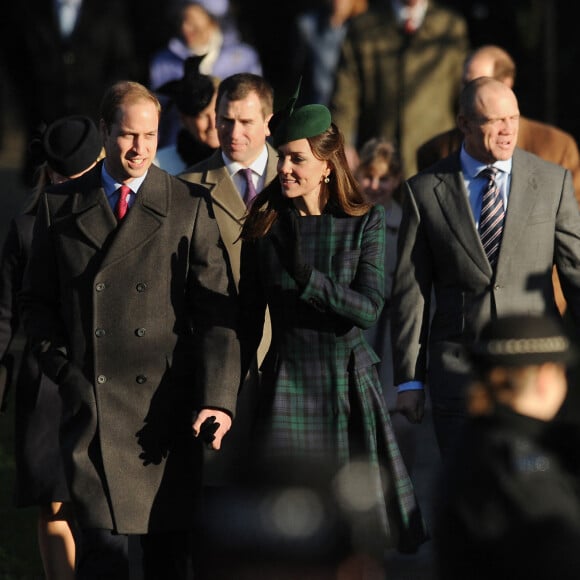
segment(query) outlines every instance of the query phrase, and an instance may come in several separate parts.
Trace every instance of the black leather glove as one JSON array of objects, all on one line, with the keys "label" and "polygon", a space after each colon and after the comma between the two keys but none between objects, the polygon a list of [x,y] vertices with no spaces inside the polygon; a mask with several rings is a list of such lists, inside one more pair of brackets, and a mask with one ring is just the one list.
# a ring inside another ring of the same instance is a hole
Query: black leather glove
[{"label": "black leather glove", "polygon": [[281,261],[287,271],[294,279],[299,287],[305,287],[310,279],[312,267],[304,262],[301,251],[301,242],[298,212],[293,208],[288,208],[281,211],[276,222],[272,228],[272,237],[275,244]]}]

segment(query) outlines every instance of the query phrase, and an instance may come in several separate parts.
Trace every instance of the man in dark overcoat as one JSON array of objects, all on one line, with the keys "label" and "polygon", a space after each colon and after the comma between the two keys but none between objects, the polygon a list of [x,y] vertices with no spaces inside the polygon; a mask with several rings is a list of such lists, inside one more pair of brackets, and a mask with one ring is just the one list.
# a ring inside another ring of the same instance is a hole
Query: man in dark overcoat
[{"label": "man in dark overcoat", "polygon": [[207,442],[216,450],[232,423],[239,381],[239,345],[236,333],[237,299],[230,266],[205,189],[178,179],[152,165],[156,152],[160,105],[154,94],[137,82],[121,81],[107,91],[102,102],[100,128],[106,153],[105,161],[83,176],[46,192],[39,208],[22,297],[24,326],[39,354],[42,370],[58,384],[63,403],[61,442],[71,495],[82,534],[76,578],[128,578],[127,537],[132,534],[141,536],[144,578],[187,578],[187,535],[194,525],[201,475],[200,425],[207,419],[215,416],[216,429]]}]

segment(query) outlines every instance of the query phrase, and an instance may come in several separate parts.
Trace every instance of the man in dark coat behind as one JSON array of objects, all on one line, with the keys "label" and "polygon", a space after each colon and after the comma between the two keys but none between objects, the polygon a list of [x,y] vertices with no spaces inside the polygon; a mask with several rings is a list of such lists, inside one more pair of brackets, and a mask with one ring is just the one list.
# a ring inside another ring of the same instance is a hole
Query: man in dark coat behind
[{"label": "man in dark coat behind", "polygon": [[144,578],[187,578],[187,536],[194,523],[201,477],[201,444],[194,438],[207,418],[216,417],[216,429],[206,441],[216,450],[232,422],[239,382],[239,346],[236,333],[237,299],[231,269],[205,189],[182,181],[151,165],[156,153],[160,105],[156,97],[140,83],[121,81],[106,91],[101,108],[100,129],[106,153],[106,160],[82,177],[47,191],[40,203],[22,297],[24,327],[38,352],[43,372],[58,384],[63,403],[61,442],[72,500],[82,533],[81,555],[77,565],[77,578],[128,579],[127,534],[141,536]]}]

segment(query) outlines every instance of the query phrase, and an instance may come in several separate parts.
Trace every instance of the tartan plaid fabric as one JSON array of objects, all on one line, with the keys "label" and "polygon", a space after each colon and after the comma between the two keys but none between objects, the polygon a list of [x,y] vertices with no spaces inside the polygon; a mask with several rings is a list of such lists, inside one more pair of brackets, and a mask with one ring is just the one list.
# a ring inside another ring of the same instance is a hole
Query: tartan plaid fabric
[{"label": "tartan plaid fabric", "polygon": [[[262,368],[261,402],[256,422],[258,441],[267,458],[304,457],[325,462],[331,460],[338,469],[362,457],[371,475],[367,483],[386,547],[397,541],[398,535],[408,532],[419,511],[411,482],[403,463],[394,434],[375,367],[378,357],[365,340],[361,331],[376,322],[384,303],[384,244],[385,234],[384,207],[377,206],[361,217],[339,217],[328,214],[299,218],[303,257],[314,269],[308,285],[300,295],[294,280],[284,269],[268,237],[242,245],[240,295],[242,316],[241,335],[247,353],[254,352],[259,340],[265,306],[269,306],[272,324],[272,344]],[[414,541],[424,541],[426,532],[422,524]]]}]

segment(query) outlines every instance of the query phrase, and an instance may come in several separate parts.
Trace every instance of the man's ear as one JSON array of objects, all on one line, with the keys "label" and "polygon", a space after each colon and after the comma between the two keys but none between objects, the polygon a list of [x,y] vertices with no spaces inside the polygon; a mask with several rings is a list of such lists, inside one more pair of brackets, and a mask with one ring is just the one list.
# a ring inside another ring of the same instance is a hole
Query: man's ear
[{"label": "man's ear", "polygon": [[273,113],[272,113],[265,119],[266,131],[266,135],[267,137],[271,135],[271,131],[270,128],[269,123],[273,116]]}]

